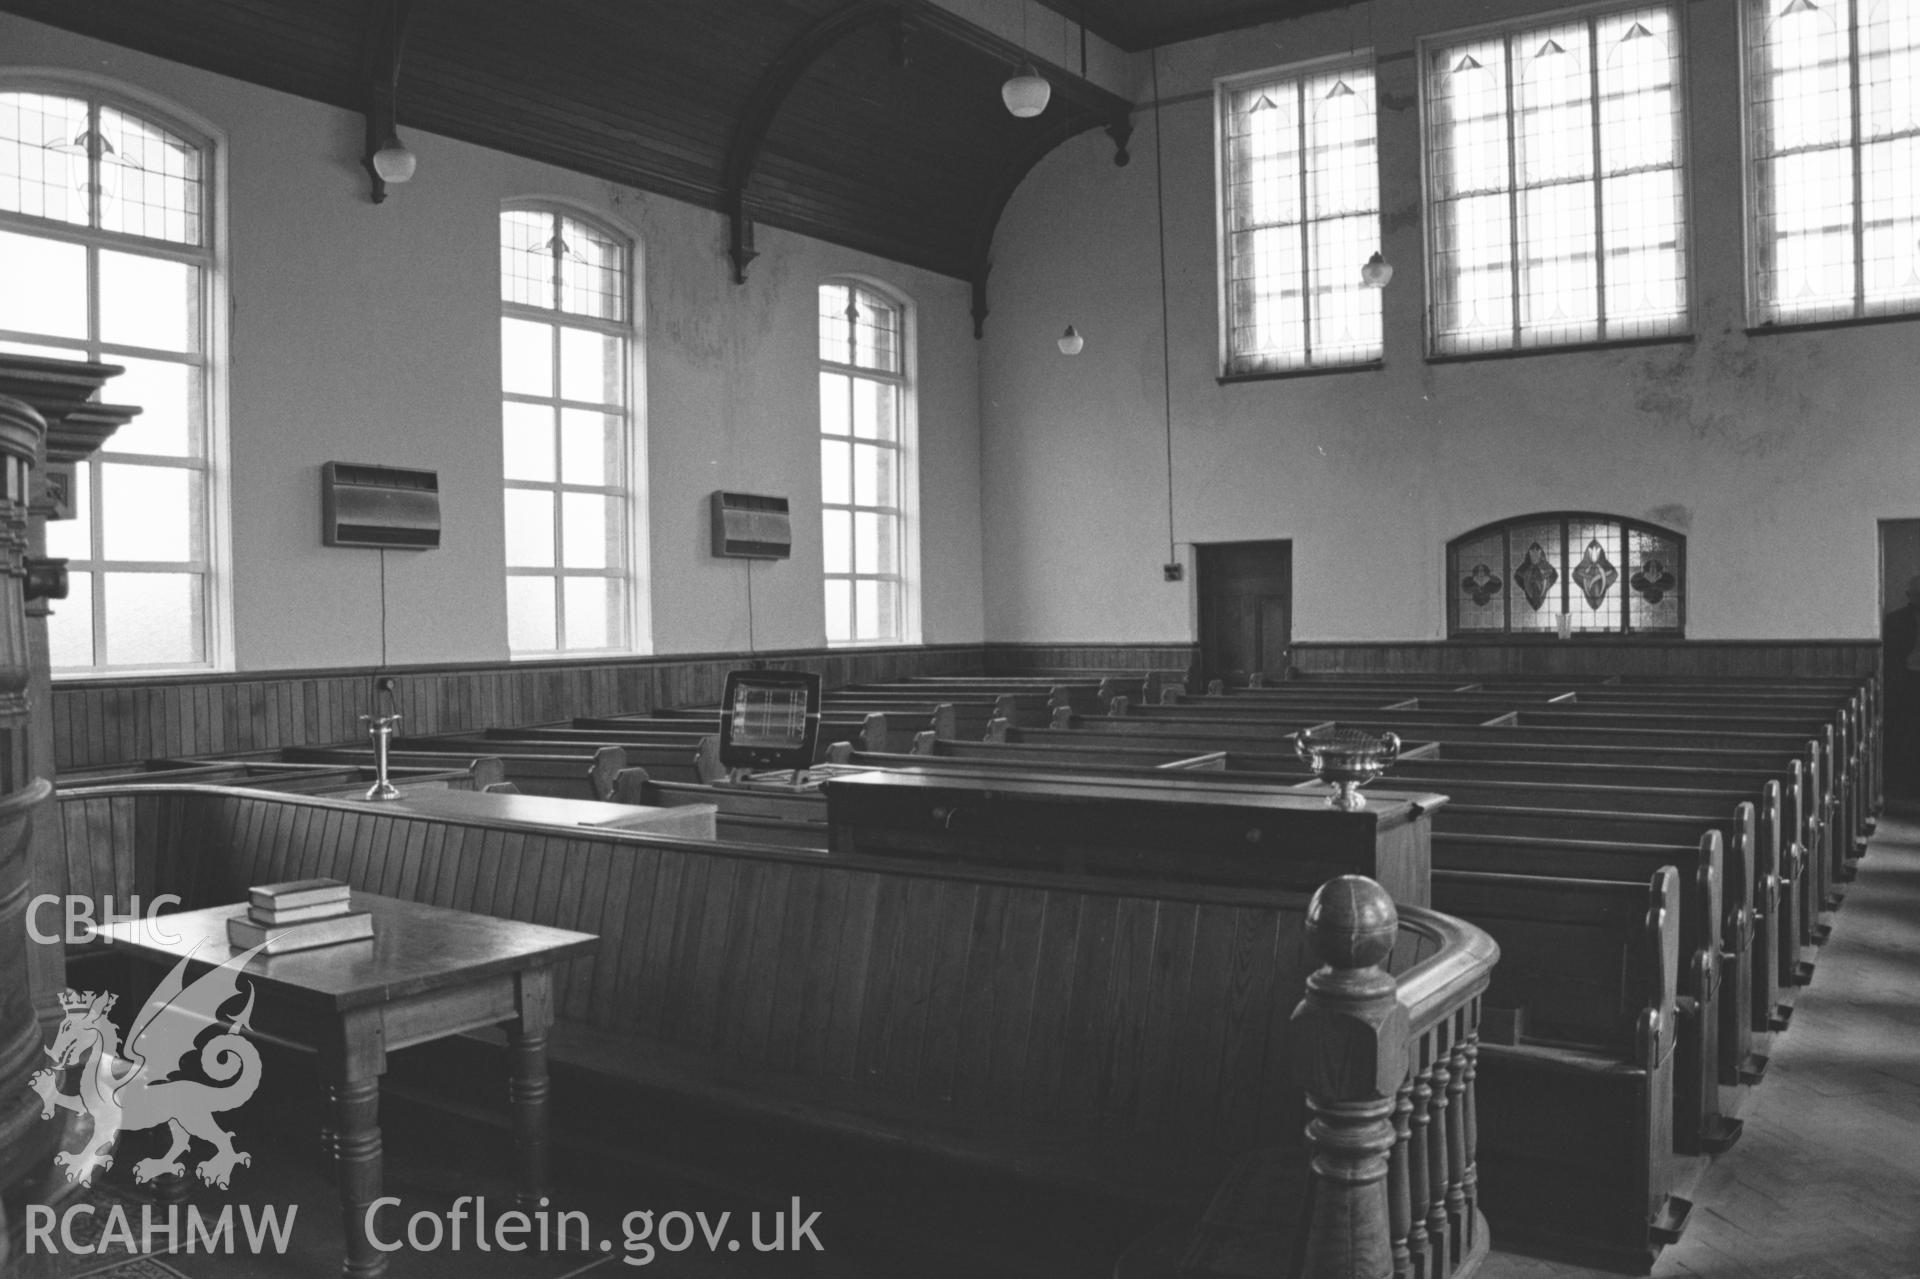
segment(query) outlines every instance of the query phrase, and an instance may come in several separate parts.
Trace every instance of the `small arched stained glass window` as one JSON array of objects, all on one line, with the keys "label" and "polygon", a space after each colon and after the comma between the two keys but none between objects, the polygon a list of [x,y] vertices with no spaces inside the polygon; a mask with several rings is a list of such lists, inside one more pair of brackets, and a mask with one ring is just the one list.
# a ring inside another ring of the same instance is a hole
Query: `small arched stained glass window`
[{"label": "small arched stained glass window", "polygon": [[1448,635],[1553,634],[1606,635],[1655,634],[1673,636],[1684,634],[1684,535],[1640,521],[1589,512],[1559,512],[1514,517],[1475,529],[1449,542],[1447,553]]}]

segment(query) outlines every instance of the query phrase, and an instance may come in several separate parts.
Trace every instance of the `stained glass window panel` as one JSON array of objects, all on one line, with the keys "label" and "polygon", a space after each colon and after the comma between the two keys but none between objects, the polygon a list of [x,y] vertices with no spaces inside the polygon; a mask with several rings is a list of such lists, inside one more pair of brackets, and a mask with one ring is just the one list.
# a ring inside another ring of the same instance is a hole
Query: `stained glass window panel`
[{"label": "stained glass window panel", "polygon": [[200,149],[166,130],[107,105],[100,108],[99,179],[101,191],[100,224],[103,229],[178,243],[196,244],[202,242],[202,158]]},{"label": "stained glass window panel", "polygon": [[1446,355],[1684,333],[1687,317],[1678,36],[1671,8],[1650,7],[1574,20],[1431,49],[1426,58],[1433,350]]},{"label": "stained glass window panel", "polygon": [[1750,310],[1754,323],[1836,320],[1920,309],[1920,72],[1920,0],[1749,0],[1745,28],[1752,280]]},{"label": "stained glass window panel", "polygon": [[1633,631],[1680,631],[1684,583],[1682,556],[1677,541],[1649,530],[1633,529],[1628,532],[1628,558],[1625,570],[1625,596],[1629,609],[1628,622]]},{"label": "stained glass window panel", "polygon": [[554,273],[551,239],[554,233],[552,214],[529,210],[505,210],[501,218],[501,270],[502,300],[542,308],[552,308],[554,304]]},{"label": "stained glass window panel", "polygon": [[89,223],[87,154],[82,140],[89,127],[89,105],[82,99],[27,92],[0,94],[0,210],[81,226]]},{"label": "stained glass window panel", "polygon": [[625,320],[627,285],[627,254],[625,245],[575,218],[560,218],[560,309],[565,312],[616,322]]},{"label": "stained glass window panel", "polygon": [[1564,571],[1562,548],[1562,525],[1555,521],[1513,526],[1507,534],[1509,571],[1507,585],[1510,626],[1513,631],[1557,631],[1562,610]]},{"label": "stained glass window panel", "polygon": [[1505,539],[1494,533],[1456,547],[1450,575],[1454,592],[1456,627],[1462,631],[1504,631],[1506,627],[1507,599],[1512,590],[1505,571]]},{"label": "stained glass window panel", "polygon": [[1568,544],[1567,598],[1571,630],[1575,632],[1617,632],[1621,630],[1621,531],[1617,524],[1575,520],[1570,523]]},{"label": "stained glass window panel", "polygon": [[1274,75],[1221,88],[1218,104],[1222,138],[1220,210],[1226,308],[1224,368],[1230,375],[1363,363],[1381,358],[1380,291],[1363,286],[1359,270],[1380,244],[1375,81],[1371,65],[1355,62],[1294,75]]},{"label": "stained glass window panel", "polygon": [[1450,635],[1524,634],[1550,636],[1558,633],[1564,619],[1568,635],[1683,634],[1685,538],[1678,534],[1628,519],[1591,513],[1567,512],[1524,515],[1468,532],[1448,544],[1446,588]]}]

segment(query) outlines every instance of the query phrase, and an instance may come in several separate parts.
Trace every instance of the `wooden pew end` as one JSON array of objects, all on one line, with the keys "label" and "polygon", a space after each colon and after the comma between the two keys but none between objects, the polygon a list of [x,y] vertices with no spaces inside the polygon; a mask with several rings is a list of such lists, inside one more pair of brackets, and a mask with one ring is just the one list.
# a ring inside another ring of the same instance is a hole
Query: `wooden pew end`
[{"label": "wooden pew end", "polygon": [[[1699,1141],[1701,1152],[1710,1155],[1718,1155],[1733,1147],[1742,1135],[1744,1121],[1721,1115],[1710,1116],[1703,1125]],[[1676,1232],[1675,1239],[1665,1242],[1675,1242],[1678,1236]],[[1656,1224],[1655,1231],[1660,1228]]]},{"label": "wooden pew end", "polygon": [[1690,1200],[1678,1196],[1668,1195],[1656,1213],[1649,1227],[1648,1233],[1649,1243],[1656,1247],[1671,1245],[1679,1242],[1689,1220],[1693,1205]]}]

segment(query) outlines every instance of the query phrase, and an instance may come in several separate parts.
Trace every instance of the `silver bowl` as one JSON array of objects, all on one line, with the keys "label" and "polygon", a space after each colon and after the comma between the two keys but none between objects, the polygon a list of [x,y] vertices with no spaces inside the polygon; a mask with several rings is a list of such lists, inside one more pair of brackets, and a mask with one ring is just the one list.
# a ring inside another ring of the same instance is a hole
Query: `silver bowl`
[{"label": "silver bowl", "polygon": [[1323,732],[1301,731],[1293,737],[1296,753],[1320,779],[1336,786],[1328,805],[1344,811],[1358,811],[1366,808],[1366,801],[1359,791],[1360,786],[1382,775],[1397,758],[1401,749],[1401,740],[1392,732],[1376,735],[1357,729],[1337,728]]}]

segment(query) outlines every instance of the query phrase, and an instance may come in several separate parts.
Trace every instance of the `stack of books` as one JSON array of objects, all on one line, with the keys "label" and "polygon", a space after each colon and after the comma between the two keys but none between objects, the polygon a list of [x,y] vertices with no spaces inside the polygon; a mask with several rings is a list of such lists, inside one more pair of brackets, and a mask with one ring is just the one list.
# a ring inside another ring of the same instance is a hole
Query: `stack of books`
[{"label": "stack of books", "polygon": [[264,945],[262,953],[273,955],[373,937],[373,919],[371,913],[352,911],[349,886],[333,879],[309,879],[249,888],[247,914],[230,918],[226,924],[230,945],[242,950]]}]

